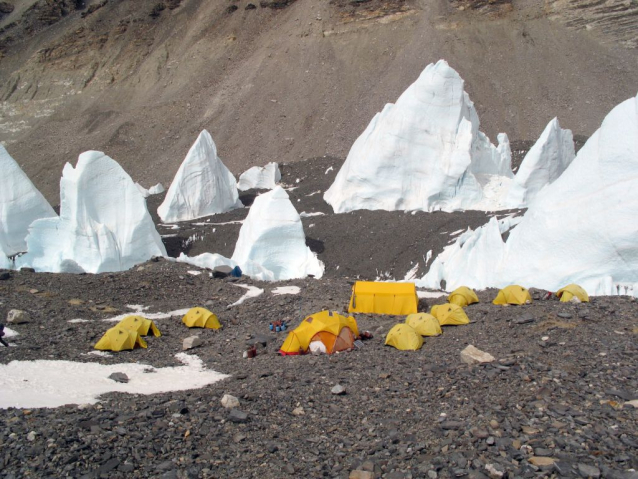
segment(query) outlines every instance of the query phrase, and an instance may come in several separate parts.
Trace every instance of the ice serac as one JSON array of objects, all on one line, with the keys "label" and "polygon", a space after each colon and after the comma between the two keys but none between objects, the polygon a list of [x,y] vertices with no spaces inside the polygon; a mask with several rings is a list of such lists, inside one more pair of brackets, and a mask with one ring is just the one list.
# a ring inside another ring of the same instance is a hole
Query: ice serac
[{"label": "ice serac", "polygon": [[378,210],[439,210],[450,211],[470,208],[483,198],[482,186],[476,175],[502,175],[511,177],[509,143],[504,140],[500,152],[479,129],[479,119],[473,104],[464,89],[464,81],[443,59],[434,64],[428,65],[417,80],[399,98],[395,104],[388,104],[374,118],[353,145],[344,164],[324,197],[337,214],[359,209]]},{"label": "ice serac", "polygon": [[[12,256],[20,252],[26,251],[26,244],[25,239],[28,233],[28,227],[34,221],[41,218],[56,217],[54,210],[3,146],[0,144],[0,255]],[[1,259],[0,263],[7,263]]]},{"label": "ice serac", "polygon": [[306,245],[303,227],[300,217],[285,191],[278,185],[275,189],[256,198],[241,228],[232,258],[235,263],[239,264],[243,271],[250,276],[263,275],[265,271],[271,272],[273,280],[284,280],[305,277],[309,275],[319,278],[323,275],[324,265]]},{"label": "ice serac", "polygon": [[456,243],[436,259],[427,275],[418,282],[419,286],[437,285],[444,279],[448,290],[464,284],[475,288],[500,287],[515,283],[528,287],[538,287],[554,291],[570,283],[580,284],[590,294],[617,294],[632,291],[638,280],[638,158],[638,97],[633,97],[615,107],[604,119],[601,126],[590,138],[566,170],[537,197],[505,242],[499,236],[501,230],[495,220],[474,232],[464,234]]},{"label": "ice serac", "polygon": [[158,213],[163,222],[175,222],[191,220],[228,211],[243,206],[238,197],[237,184],[233,175],[223,163],[217,154],[216,146],[209,132],[204,129],[193,144],[176,174],[169,188],[164,201],[158,208]]},{"label": "ice serac", "polygon": [[529,206],[543,188],[552,183],[563,173],[575,157],[575,149],[571,130],[561,128],[557,118],[553,118],[548,124],[539,138],[526,155],[511,185],[505,201],[506,205],[511,208],[520,208]]},{"label": "ice serac", "polygon": [[16,266],[30,266],[40,272],[86,272],[93,273],[123,271],[154,256],[166,256],[166,251],[146,206],[145,200],[133,181],[117,162],[101,152],[90,151],[81,154],[75,168],[69,162],[65,165],[60,183],[61,209],[59,217],[36,220],[29,228],[29,234],[26,239],[28,252],[16,259]]},{"label": "ice serac", "polygon": [[251,189],[274,189],[281,179],[281,174],[277,163],[272,162],[262,167],[256,166],[249,169],[240,175],[239,181],[237,186],[239,190],[243,191]]}]

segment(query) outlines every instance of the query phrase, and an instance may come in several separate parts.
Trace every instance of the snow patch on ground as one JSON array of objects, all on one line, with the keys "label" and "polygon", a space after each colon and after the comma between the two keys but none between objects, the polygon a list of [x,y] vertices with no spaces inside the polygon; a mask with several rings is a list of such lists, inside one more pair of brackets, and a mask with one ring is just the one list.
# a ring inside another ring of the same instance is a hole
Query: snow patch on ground
[{"label": "snow patch on ground", "polygon": [[76,324],[81,323],[90,322],[90,320],[80,318],[76,318],[74,319],[68,320],[67,322],[72,324]]},{"label": "snow patch on ground", "polygon": [[[93,404],[99,401],[100,395],[111,392],[119,392],[149,395],[163,392],[187,390],[200,388],[224,379],[229,376],[205,368],[203,362],[196,356],[180,353],[175,356],[184,366],[160,368],[154,368],[152,373],[145,372],[150,368],[147,364],[129,363],[110,365],[89,362],[57,361],[40,360],[34,361],[13,361],[5,365],[0,365],[0,408],[14,407],[19,408],[59,407],[68,404]],[[107,378],[113,372],[122,372],[129,377],[129,383],[120,383]]]},{"label": "snow patch on ground", "polygon": [[233,307],[241,304],[248,299],[257,297],[264,293],[264,289],[258,288],[253,286],[240,284],[233,284],[234,286],[243,288],[248,291],[238,300],[234,303],[228,306]]},{"label": "snow patch on ground", "polygon": [[272,294],[275,295],[295,295],[300,293],[300,288],[297,286],[286,286],[284,287],[279,287],[272,290]]},{"label": "snow patch on ground", "polygon": [[[165,319],[176,316],[183,316],[192,308],[186,308],[184,309],[180,309],[165,313],[163,312],[149,313],[151,312],[137,312],[145,318],[152,320]],[[107,322],[118,322],[131,315],[131,313],[125,313],[114,317],[102,319],[102,321]]]},{"label": "snow patch on ground", "polygon": [[448,294],[447,292],[433,291],[425,291],[417,290],[417,294],[418,298],[422,299],[425,298],[439,298],[443,296],[447,296]]},{"label": "snow patch on ground", "polygon": [[303,218],[307,217],[322,216],[326,214],[322,212],[312,212],[308,213],[306,212],[302,212],[298,215]]},{"label": "snow patch on ground", "polygon": [[202,272],[201,271],[189,270],[188,269],[187,273],[194,276],[198,276],[202,274]]},{"label": "snow patch on ground", "polygon": [[10,338],[18,336],[20,334],[16,331],[11,329],[10,328],[5,326],[4,330],[5,334],[4,338]]}]

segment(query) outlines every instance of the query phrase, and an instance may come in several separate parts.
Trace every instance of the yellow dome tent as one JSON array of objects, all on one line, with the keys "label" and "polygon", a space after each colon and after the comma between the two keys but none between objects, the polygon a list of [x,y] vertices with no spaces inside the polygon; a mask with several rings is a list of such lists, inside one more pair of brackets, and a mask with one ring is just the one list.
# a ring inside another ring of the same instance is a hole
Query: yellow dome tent
[{"label": "yellow dome tent", "polygon": [[575,297],[581,302],[589,302],[589,298],[587,292],[583,288],[575,284],[571,284],[564,287],[557,291],[556,295],[559,297],[561,302],[569,302]]},{"label": "yellow dome tent", "polygon": [[191,308],[182,319],[182,321],[187,327],[191,328],[195,327],[213,329],[220,329],[221,325],[216,315],[207,309],[199,307]]},{"label": "yellow dome tent", "polygon": [[335,352],[351,349],[354,345],[355,338],[359,335],[357,323],[352,316],[346,317],[341,315],[336,312],[332,312],[325,310],[309,316],[302,321],[299,326],[289,333],[280,350],[279,353],[283,355],[294,355],[305,354],[310,347],[310,343],[314,341],[320,341],[323,345],[326,353],[331,354]]},{"label": "yellow dome tent", "polygon": [[405,323],[414,329],[419,334],[422,336],[439,336],[442,332],[439,322],[435,317],[427,313],[418,313],[416,314],[411,314],[407,316]]},{"label": "yellow dome tent", "polygon": [[148,335],[150,330],[155,337],[160,337],[161,333],[152,321],[141,316],[133,315],[126,317],[121,321],[117,324],[118,327],[138,332],[140,336],[144,336]]},{"label": "yellow dome tent", "polygon": [[147,344],[136,331],[116,326],[106,331],[102,338],[95,344],[94,348],[98,350],[107,350],[114,351],[131,350],[138,346],[143,348],[147,348]]},{"label": "yellow dome tent", "polygon": [[392,346],[400,350],[417,350],[421,348],[423,344],[423,337],[415,331],[412,327],[404,323],[399,323],[392,327],[392,328],[388,333],[384,344]]},{"label": "yellow dome tent", "polygon": [[469,324],[469,319],[464,310],[459,306],[455,304],[446,303],[444,304],[432,306],[430,313],[436,318],[441,326],[448,325],[462,325]]},{"label": "yellow dome tent", "polygon": [[468,287],[463,286],[454,290],[448,297],[448,303],[455,304],[461,307],[465,307],[471,304],[478,303],[479,300],[476,294],[472,289]]},{"label": "yellow dome tent", "polygon": [[500,290],[497,296],[493,301],[493,304],[499,305],[512,304],[519,305],[533,302],[531,296],[527,289],[518,285],[510,285]]},{"label": "yellow dome tent", "polygon": [[405,315],[417,312],[418,300],[414,283],[394,282],[373,282],[357,281],[353,287],[348,312],[353,313],[385,314],[390,315]]}]

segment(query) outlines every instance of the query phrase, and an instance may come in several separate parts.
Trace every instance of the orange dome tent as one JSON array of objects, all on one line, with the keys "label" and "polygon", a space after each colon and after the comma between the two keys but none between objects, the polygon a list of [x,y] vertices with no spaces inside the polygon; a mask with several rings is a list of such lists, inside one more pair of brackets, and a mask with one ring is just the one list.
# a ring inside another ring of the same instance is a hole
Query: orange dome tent
[{"label": "orange dome tent", "polygon": [[279,352],[283,355],[297,355],[307,353],[311,343],[317,341],[322,343],[322,350],[329,354],[354,348],[354,340],[359,334],[355,319],[351,316],[347,317],[341,315],[336,312],[331,312],[326,310],[309,316],[302,321],[300,325],[289,333]]}]

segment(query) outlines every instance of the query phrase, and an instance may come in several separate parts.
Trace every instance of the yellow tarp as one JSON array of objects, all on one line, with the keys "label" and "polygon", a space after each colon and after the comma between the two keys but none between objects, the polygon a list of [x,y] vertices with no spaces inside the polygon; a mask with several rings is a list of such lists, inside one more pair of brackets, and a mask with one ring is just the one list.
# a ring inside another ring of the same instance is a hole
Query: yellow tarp
[{"label": "yellow tarp", "polygon": [[439,336],[442,332],[439,322],[433,315],[426,313],[417,313],[415,314],[411,314],[407,316],[405,323],[412,327],[416,332],[422,336]]},{"label": "yellow tarp", "polygon": [[436,318],[441,326],[446,325],[462,325],[469,324],[469,319],[464,310],[459,306],[455,304],[446,303],[439,305],[434,305],[431,309],[430,313]]},{"label": "yellow tarp", "polygon": [[127,329],[138,332],[140,336],[144,336],[148,335],[150,330],[155,337],[161,336],[161,333],[152,321],[141,316],[133,315],[126,317],[116,325],[122,328]]},{"label": "yellow tarp", "polygon": [[414,283],[367,282],[361,281],[357,281],[353,287],[349,308],[349,313],[362,313],[396,315],[405,315],[417,313],[418,299]]},{"label": "yellow tarp", "polygon": [[499,305],[512,304],[519,305],[533,302],[531,296],[527,289],[518,285],[510,285],[500,290],[497,296],[493,301],[493,304]]},{"label": "yellow tarp", "polygon": [[190,328],[195,327],[213,329],[220,329],[221,325],[216,315],[207,309],[199,307],[191,308],[182,319],[183,323]]},{"label": "yellow tarp", "polygon": [[461,307],[465,307],[471,304],[478,303],[479,300],[476,294],[472,289],[468,287],[462,286],[453,291],[448,297],[448,303],[455,304]]},{"label": "yellow tarp", "polygon": [[589,298],[587,292],[583,288],[578,285],[574,284],[569,285],[564,287],[557,291],[556,295],[559,297],[561,302],[569,302],[575,297],[582,302],[589,302]]},{"label": "yellow tarp", "polygon": [[400,350],[417,350],[421,348],[423,344],[423,337],[415,331],[412,327],[404,323],[399,323],[392,327],[392,328],[388,333],[384,344],[392,346]]},{"label": "yellow tarp", "polygon": [[[341,334],[344,328],[348,328],[352,335],[352,340],[359,335],[357,323],[352,316],[345,317],[336,312],[332,312],[325,310],[309,316],[302,321],[300,325],[289,333],[279,352],[285,355],[303,354],[307,352],[311,341],[315,336],[325,344],[328,352],[333,352],[335,344],[334,343]],[[347,336],[342,335],[343,339],[347,341]]]},{"label": "yellow tarp", "polygon": [[136,331],[116,326],[106,331],[102,338],[95,344],[94,348],[98,350],[108,350],[113,351],[132,350],[136,345],[147,349],[147,344]]}]

